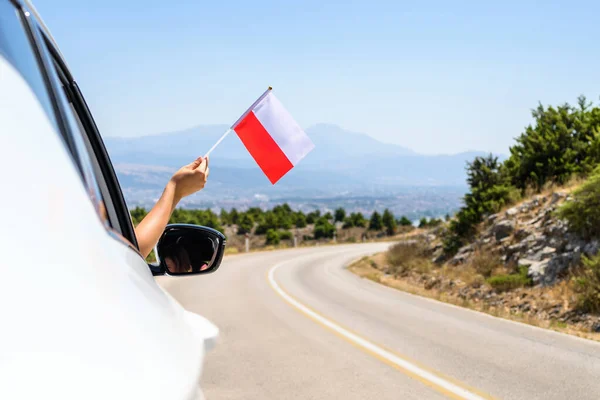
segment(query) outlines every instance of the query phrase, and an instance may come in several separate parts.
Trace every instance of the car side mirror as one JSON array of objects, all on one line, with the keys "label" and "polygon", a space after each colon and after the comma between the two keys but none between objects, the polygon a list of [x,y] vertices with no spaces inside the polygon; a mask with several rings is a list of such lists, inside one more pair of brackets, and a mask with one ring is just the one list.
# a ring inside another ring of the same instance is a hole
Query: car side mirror
[{"label": "car side mirror", "polygon": [[215,272],[220,266],[224,253],[226,242],[225,236],[217,230],[202,226],[183,224],[169,224],[165,229],[156,247],[156,256],[160,266],[153,268],[153,275],[161,275],[166,274],[175,276],[186,275],[203,274]]}]

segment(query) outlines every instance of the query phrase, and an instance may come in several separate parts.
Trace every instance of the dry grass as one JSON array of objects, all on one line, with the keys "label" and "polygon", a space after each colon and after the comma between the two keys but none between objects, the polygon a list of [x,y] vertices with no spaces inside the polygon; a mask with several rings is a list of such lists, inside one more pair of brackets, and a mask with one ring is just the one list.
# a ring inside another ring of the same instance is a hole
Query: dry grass
[{"label": "dry grass", "polygon": [[476,287],[480,287],[485,283],[485,279],[469,264],[463,264],[465,265],[454,266],[445,265],[440,269],[440,274],[451,279],[460,282],[464,282],[465,286]]},{"label": "dry grass", "polygon": [[[349,270],[359,276],[384,285],[409,293],[429,298],[481,312],[497,317],[527,324],[538,327],[552,330],[600,342],[600,333],[591,333],[557,320],[547,319],[540,319],[530,314],[511,311],[510,308],[490,306],[487,302],[473,301],[434,288],[429,290],[424,288],[423,284],[417,284],[407,279],[399,279],[387,274],[371,265],[373,261],[377,266],[385,262],[385,254],[381,253],[371,257],[365,257],[349,266]],[[458,267],[443,267],[438,271],[441,275],[464,282],[467,285],[476,285],[478,281],[483,284],[483,277],[471,266],[465,265]],[[568,282],[563,282],[546,291],[545,296],[558,299],[570,305],[573,300],[573,292]],[[541,288],[529,289],[535,291],[541,291]]]},{"label": "dry grass", "polygon": [[426,248],[421,243],[412,244],[408,244],[404,242],[399,242],[391,247],[387,253],[386,259],[388,266],[388,273],[395,275],[403,275],[410,271],[416,271],[422,273],[429,272],[432,268],[432,264],[425,252]]},{"label": "dry grass", "polygon": [[478,248],[474,252],[473,256],[469,258],[468,264],[475,272],[479,274],[485,278],[489,278],[491,276],[496,272],[503,269],[503,267],[497,255],[492,253],[490,250]]}]

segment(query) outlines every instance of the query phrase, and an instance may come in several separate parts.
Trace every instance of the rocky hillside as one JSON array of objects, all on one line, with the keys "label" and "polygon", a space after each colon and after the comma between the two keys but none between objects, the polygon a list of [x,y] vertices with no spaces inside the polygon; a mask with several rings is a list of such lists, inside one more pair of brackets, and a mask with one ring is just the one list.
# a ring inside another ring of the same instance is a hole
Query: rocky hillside
[{"label": "rocky hillside", "polygon": [[[561,278],[565,277],[572,267],[579,265],[582,255],[592,256],[598,253],[600,242],[596,239],[586,240],[569,231],[567,223],[555,217],[555,212],[562,203],[573,199],[567,191],[557,191],[547,195],[538,195],[533,198],[503,212],[489,216],[482,225],[481,233],[476,241],[462,248],[450,261],[453,266],[467,262],[477,248],[498,255],[500,261],[508,268],[525,267],[534,285],[553,285]],[[437,261],[441,261],[441,251],[438,247],[435,250]]]}]

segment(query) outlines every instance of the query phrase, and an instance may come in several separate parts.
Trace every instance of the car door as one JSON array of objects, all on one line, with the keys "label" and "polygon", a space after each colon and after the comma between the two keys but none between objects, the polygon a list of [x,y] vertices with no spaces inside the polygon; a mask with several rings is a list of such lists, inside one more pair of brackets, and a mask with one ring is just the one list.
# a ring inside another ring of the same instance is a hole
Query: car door
[{"label": "car door", "polygon": [[[17,163],[32,156],[38,165],[27,164],[23,173],[3,175],[13,187],[24,189],[27,201],[16,202],[6,196],[5,204],[18,211],[35,198],[40,201],[41,209],[32,208],[28,217],[35,225],[29,230],[19,225],[14,233],[24,232],[21,242],[11,237],[12,250],[17,251],[28,237],[41,236],[30,257],[46,254],[30,266],[29,259],[21,258],[22,267],[13,269],[14,286],[2,293],[18,303],[12,316],[23,330],[20,335],[3,331],[13,348],[2,348],[6,355],[0,363],[2,393],[14,394],[10,398],[52,397],[60,393],[61,398],[102,398],[195,399],[205,348],[202,337],[212,327],[199,317],[193,317],[157,285],[147,264],[137,250],[134,230],[111,163],[82,95],[43,25],[29,5],[0,0],[0,14],[7,19],[0,32],[0,48],[6,43],[29,55],[27,67],[40,79],[23,83],[20,76],[29,76],[16,61],[2,78],[14,83],[14,100],[29,119],[37,121],[35,126],[26,120],[8,119],[9,127],[14,129],[16,151],[30,151],[21,157],[12,153],[10,159]],[[18,285],[23,282],[36,289],[34,296],[41,296],[36,308],[34,299],[25,295],[25,288]],[[39,113],[36,101],[44,105],[44,113]],[[36,99],[30,95],[28,87],[35,88]],[[35,385],[25,385],[26,379],[34,379]],[[29,180],[25,182],[16,179],[19,174]]]}]

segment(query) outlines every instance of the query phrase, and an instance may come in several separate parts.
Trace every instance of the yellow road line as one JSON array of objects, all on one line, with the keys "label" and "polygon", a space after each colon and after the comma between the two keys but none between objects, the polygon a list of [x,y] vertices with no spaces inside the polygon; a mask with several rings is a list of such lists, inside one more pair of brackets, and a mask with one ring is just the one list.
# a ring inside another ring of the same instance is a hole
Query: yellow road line
[{"label": "yellow road line", "polygon": [[436,372],[418,365],[407,358],[384,348],[328,319],[309,307],[301,303],[281,288],[274,277],[275,271],[289,261],[274,265],[267,273],[267,279],[270,285],[277,294],[296,309],[316,322],[325,327],[341,338],[383,362],[397,369],[452,399],[485,400],[492,399],[487,395],[480,393],[453,379],[449,379]]}]

